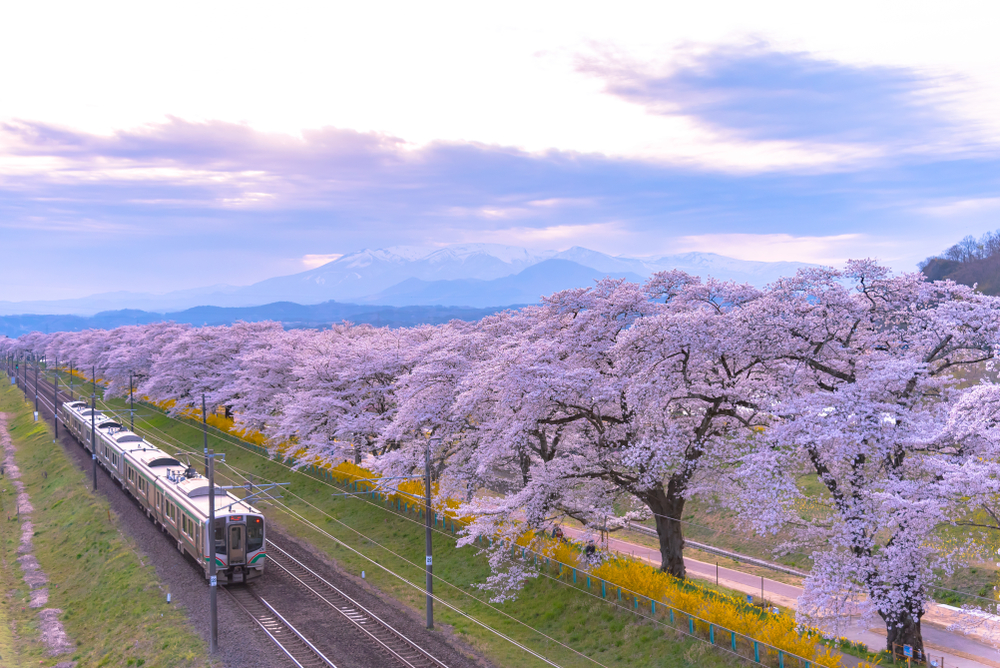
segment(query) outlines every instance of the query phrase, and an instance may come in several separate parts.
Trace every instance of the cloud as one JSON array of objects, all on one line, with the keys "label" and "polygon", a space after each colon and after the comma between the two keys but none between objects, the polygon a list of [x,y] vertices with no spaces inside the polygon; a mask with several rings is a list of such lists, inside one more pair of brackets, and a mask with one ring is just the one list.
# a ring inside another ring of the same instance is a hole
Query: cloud
[{"label": "cloud", "polygon": [[312,269],[336,260],[343,256],[345,254],[341,253],[339,254],[305,254],[300,260],[301,264],[307,269]]},{"label": "cloud", "polygon": [[553,225],[545,227],[512,227],[471,234],[467,233],[466,241],[512,244],[534,248],[561,250],[577,245],[603,246],[606,252],[608,243],[617,246],[621,245],[621,236],[629,234],[618,221],[602,223]]},{"label": "cloud", "polygon": [[855,233],[824,236],[796,236],[789,234],[757,234],[736,233],[682,236],[678,240],[678,250],[711,252],[739,259],[770,262],[781,261],[796,261],[827,265],[841,265],[846,259],[873,256],[879,250],[885,250],[886,241],[874,239],[869,235]]},{"label": "cloud", "polygon": [[[29,259],[42,246],[59,258],[51,279],[79,287],[82,281],[101,280],[93,292],[122,287],[156,292],[215,283],[246,283],[299,269],[315,249],[343,252],[391,246],[487,241],[544,249],[580,245],[615,254],[652,255],[688,250],[707,250],[749,259],[791,259],[823,262],[878,252],[885,257],[907,257],[905,269],[939,248],[938,235],[929,248],[898,251],[941,226],[942,215],[951,223],[969,220],[974,212],[955,203],[993,200],[1000,196],[994,176],[1000,169],[1000,156],[906,156],[890,169],[858,168],[826,172],[782,171],[731,173],[564,151],[530,153],[516,148],[465,142],[437,142],[416,146],[386,135],[325,128],[293,135],[260,132],[239,124],[172,121],[102,136],[34,123],[0,125],[0,212],[6,256],[0,268],[0,285],[33,268]],[[930,217],[923,209],[951,206]]]},{"label": "cloud", "polygon": [[645,108],[649,113],[672,116],[691,116],[715,130],[752,140],[783,140],[843,143],[895,144],[904,141],[941,142],[934,134],[957,128],[959,122],[943,109],[949,98],[945,91],[955,86],[956,80],[901,67],[848,65],[802,53],[770,50],[764,43],[743,47],[726,47],[692,53],[682,53],[665,71],[615,56],[581,58],[578,69],[604,79],[607,93]]},{"label": "cloud", "polygon": [[984,197],[986,198],[965,199],[917,208],[918,210],[931,216],[948,218],[962,215],[992,212],[1000,208],[1000,197]]}]

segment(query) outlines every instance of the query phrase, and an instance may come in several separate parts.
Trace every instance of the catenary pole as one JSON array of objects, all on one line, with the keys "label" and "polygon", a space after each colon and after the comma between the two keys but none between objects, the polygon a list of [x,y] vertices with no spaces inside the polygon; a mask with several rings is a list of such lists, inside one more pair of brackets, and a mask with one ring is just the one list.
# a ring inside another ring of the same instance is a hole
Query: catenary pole
[{"label": "catenary pole", "polygon": [[210,653],[215,653],[218,648],[217,605],[217,585],[215,523],[215,496],[214,473],[214,454],[206,451],[208,479],[209,485],[209,534],[210,538],[209,561],[209,573],[210,587],[209,594],[210,616]]},{"label": "catenary pole", "polygon": [[96,493],[97,487],[97,458],[96,435],[96,364],[92,368],[92,423],[91,442],[92,458],[93,488]]},{"label": "catenary pole", "polygon": [[428,629],[433,629],[433,565],[432,542],[433,514],[431,503],[431,478],[430,457],[431,443],[434,438],[427,438],[425,453],[425,540],[426,596],[426,624]]},{"label": "catenary pole", "polygon": [[37,415],[39,409],[38,388],[38,379],[39,361],[36,357],[34,367],[34,404],[35,402],[34,410]]},{"label": "catenary pole", "polygon": [[131,371],[129,376],[130,384],[130,390],[129,394],[130,398],[130,430],[134,431],[134,399],[133,380],[133,376]]},{"label": "catenary pole", "polygon": [[54,374],[53,395],[53,412],[54,434],[54,442],[58,440],[59,435],[58,422],[58,410],[59,406],[58,393],[58,373]]},{"label": "catenary pole", "polygon": [[205,466],[207,471],[209,464],[208,436],[207,427],[207,423],[206,400],[203,392],[202,397],[203,430],[203,445],[205,460]]},{"label": "catenary pole", "polygon": [[96,432],[96,393],[92,395],[92,413],[91,417],[92,425],[90,445],[91,445],[92,457],[93,488],[96,493],[97,487],[97,467]]}]

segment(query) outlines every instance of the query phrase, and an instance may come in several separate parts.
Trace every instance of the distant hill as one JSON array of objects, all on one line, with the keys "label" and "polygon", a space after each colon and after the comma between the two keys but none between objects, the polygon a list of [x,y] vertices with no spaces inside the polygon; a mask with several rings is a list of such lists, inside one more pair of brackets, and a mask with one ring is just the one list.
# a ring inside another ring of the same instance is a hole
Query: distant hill
[{"label": "distant hill", "polygon": [[920,266],[922,272],[928,280],[951,280],[957,283],[969,286],[976,286],[979,291],[988,295],[1000,295],[1000,233],[988,233],[979,239],[967,237],[944,252],[941,256],[928,258]]},{"label": "distant hill", "polygon": [[442,306],[413,306],[401,307],[346,304],[331,301],[314,305],[301,305],[289,302],[277,302],[255,307],[224,307],[204,306],[173,313],[156,313],[137,310],[106,311],[89,317],[69,315],[20,315],[0,316],[0,336],[16,337],[34,331],[52,332],[63,331],[78,331],[91,328],[108,329],[122,326],[167,321],[197,325],[228,325],[241,320],[247,322],[270,320],[282,322],[286,328],[318,328],[345,321],[383,326],[399,327],[423,324],[437,324],[455,320],[475,321],[502,310],[498,308],[473,308]]}]

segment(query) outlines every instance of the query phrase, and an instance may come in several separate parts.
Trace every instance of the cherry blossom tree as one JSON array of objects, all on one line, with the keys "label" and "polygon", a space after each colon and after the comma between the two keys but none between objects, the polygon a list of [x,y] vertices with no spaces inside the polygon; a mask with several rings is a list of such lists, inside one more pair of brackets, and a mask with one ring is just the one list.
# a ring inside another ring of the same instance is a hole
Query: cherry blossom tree
[{"label": "cherry blossom tree", "polygon": [[290,391],[277,436],[284,438],[295,438],[313,455],[333,457],[342,456],[350,451],[359,463],[364,452],[380,456],[398,445],[382,437],[397,409],[396,380],[413,366],[413,349],[433,334],[434,327],[425,326],[408,329],[375,328],[368,325],[357,326],[345,324],[320,333],[304,346],[293,370],[296,380]]},{"label": "cherry blossom tree", "polygon": [[202,395],[210,407],[229,404],[233,397],[234,385],[239,367],[241,354],[246,354],[268,336],[275,336],[282,328],[279,322],[260,322],[254,323],[238,322],[231,326],[189,328],[166,344],[155,357],[147,380],[140,385],[139,392],[160,401],[171,400],[176,402],[173,410],[179,411],[186,407],[200,407]]},{"label": "cherry blossom tree", "polygon": [[705,283],[680,272],[666,272],[653,278],[646,290],[665,303],[659,313],[639,320],[621,336],[616,346],[616,364],[623,378],[624,397],[636,417],[630,443],[613,457],[602,457],[590,465],[594,475],[598,475],[638,498],[652,512],[659,538],[663,570],[684,578],[682,517],[687,498],[699,489],[718,489],[721,473],[753,440],[749,436],[766,423],[773,380],[774,348],[760,325],[762,292],[751,286],[711,280]]},{"label": "cherry blossom tree", "polygon": [[251,347],[239,354],[239,364],[227,392],[236,423],[243,428],[267,434],[277,430],[285,413],[285,406],[292,396],[290,390],[297,380],[293,371],[302,354],[311,344],[317,333],[313,330],[298,329],[286,331],[270,328],[263,331]]},{"label": "cherry blossom tree", "polygon": [[[469,534],[502,532],[505,521],[515,512],[523,514],[528,526],[539,527],[551,521],[554,513],[563,513],[596,528],[654,516],[660,538],[662,569],[682,578],[685,574],[680,517],[700,467],[726,445],[733,433],[761,424],[756,403],[769,381],[763,361],[771,348],[755,332],[754,304],[760,293],[751,287],[710,281],[706,284],[679,271],[659,274],[645,286],[606,279],[591,289],[564,291],[544,300],[543,306],[524,309],[510,324],[510,334],[498,341],[490,358],[475,367],[463,383],[456,413],[469,414],[478,434],[475,458],[480,471],[516,471],[516,491],[501,498],[477,501],[469,506],[479,517]],[[621,515],[613,509],[622,502],[634,509]]]},{"label": "cherry blossom tree", "polygon": [[[998,301],[952,283],[925,283],[919,275],[894,276],[871,261],[851,262],[845,271],[807,270],[777,283],[769,292],[761,323],[785,363],[774,375],[774,421],[758,438],[767,445],[745,456],[743,475],[747,488],[744,517],[763,531],[801,522],[806,507],[810,532],[826,542],[814,555],[814,565],[798,610],[805,620],[839,611],[881,616],[887,628],[887,645],[906,644],[923,651],[920,623],[936,569],[950,569],[958,556],[934,535],[936,528],[965,514],[966,494],[996,487],[982,482],[990,476],[976,475],[956,484],[984,452],[968,444],[985,437],[972,422],[958,418],[970,400],[958,370],[991,360],[998,340]],[[825,493],[806,495],[796,479],[807,472],[821,484]]]},{"label": "cherry blossom tree", "polygon": [[397,445],[376,462],[378,469],[391,476],[423,475],[426,448],[431,447],[431,464],[438,481],[438,494],[444,497],[470,498],[486,481],[476,475],[479,465],[475,443],[480,435],[478,425],[456,400],[460,387],[476,363],[489,358],[499,332],[506,331],[506,324],[514,315],[510,312],[503,312],[474,323],[455,321],[435,327],[430,335],[411,350],[412,361],[407,371],[396,379],[397,410],[383,432],[382,440]]},{"label": "cherry blossom tree", "polygon": [[191,328],[187,325],[180,325],[170,322],[133,326],[123,326],[110,331],[107,338],[106,345],[98,364],[102,376],[107,382],[107,392],[109,396],[127,396],[128,390],[148,381],[157,355],[169,344]]}]

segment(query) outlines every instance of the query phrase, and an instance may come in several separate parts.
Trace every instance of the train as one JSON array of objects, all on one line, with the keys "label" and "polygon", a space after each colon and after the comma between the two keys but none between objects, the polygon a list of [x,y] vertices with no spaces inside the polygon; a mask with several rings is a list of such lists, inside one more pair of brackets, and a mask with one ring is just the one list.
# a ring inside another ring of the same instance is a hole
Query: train
[{"label": "train", "polygon": [[[83,446],[124,490],[138,501],[152,521],[175,540],[178,550],[189,555],[201,566],[208,580],[211,557],[215,559],[218,584],[242,583],[258,578],[263,574],[266,560],[266,520],[260,511],[217,485],[215,493],[215,525],[209,536],[209,480],[194,469],[184,454],[180,459],[164,452],[112,418],[93,409],[84,401],[69,401],[59,407],[61,421]],[[92,420],[96,445],[91,443]]]}]

